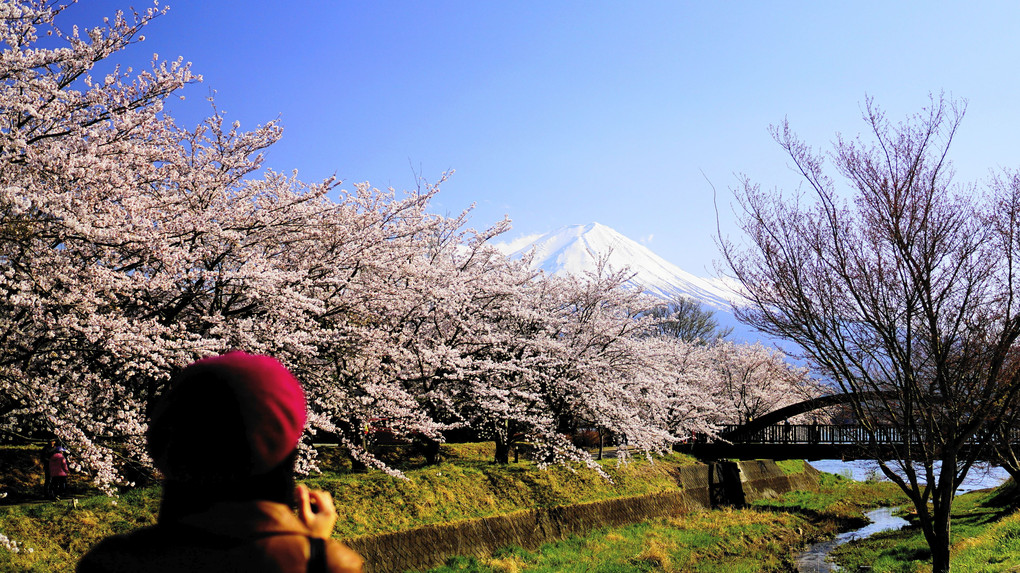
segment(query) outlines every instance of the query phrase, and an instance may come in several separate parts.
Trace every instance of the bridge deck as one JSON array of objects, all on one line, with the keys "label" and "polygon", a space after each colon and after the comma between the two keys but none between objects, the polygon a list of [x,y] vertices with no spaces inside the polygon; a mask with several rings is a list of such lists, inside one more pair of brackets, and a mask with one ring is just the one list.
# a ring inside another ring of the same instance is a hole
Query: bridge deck
[{"label": "bridge deck", "polygon": [[[719,435],[731,441],[749,444],[816,444],[857,445],[871,442],[871,435],[860,425],[816,425],[782,424],[769,426],[748,433],[742,432],[744,425],[726,425],[721,428]],[[899,444],[903,442],[896,428],[876,428],[875,442],[882,444]]]},{"label": "bridge deck", "polygon": [[873,459],[877,457],[889,458],[906,446],[897,428],[878,428],[873,436],[862,427],[854,425],[807,425],[781,424],[755,428],[748,432],[744,426],[738,425],[723,426],[719,434],[723,440],[695,439],[675,447],[678,451],[689,453],[699,458],[714,459],[730,458],[735,459]]}]

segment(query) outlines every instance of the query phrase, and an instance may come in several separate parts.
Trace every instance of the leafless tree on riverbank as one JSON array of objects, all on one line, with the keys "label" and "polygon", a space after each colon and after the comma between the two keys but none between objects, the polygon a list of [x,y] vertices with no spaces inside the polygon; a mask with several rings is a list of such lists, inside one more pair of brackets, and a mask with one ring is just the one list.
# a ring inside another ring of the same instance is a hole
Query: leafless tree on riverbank
[{"label": "leafless tree on riverbank", "polygon": [[[1018,389],[1018,369],[1004,369],[1020,332],[1014,295],[1017,209],[1003,208],[1002,197],[1019,198],[1017,181],[993,183],[994,193],[956,184],[947,154],[964,114],[965,104],[932,97],[931,105],[902,124],[892,125],[870,98],[863,112],[873,141],[838,137],[830,154],[819,155],[796,137],[785,122],[772,130],[807,185],[792,194],[765,191],[745,177],[736,193],[746,245],[720,239],[727,265],[744,286],[752,306],[738,310],[738,318],[767,333],[797,342],[812,366],[848,393],[882,392],[883,398],[853,401],[854,414],[871,433],[893,426],[905,443],[879,464],[884,474],[904,490],[915,506],[937,572],[949,571],[950,514],[954,493],[980,452],[967,444],[989,440]],[[829,176],[823,160],[828,158],[845,187]]]}]

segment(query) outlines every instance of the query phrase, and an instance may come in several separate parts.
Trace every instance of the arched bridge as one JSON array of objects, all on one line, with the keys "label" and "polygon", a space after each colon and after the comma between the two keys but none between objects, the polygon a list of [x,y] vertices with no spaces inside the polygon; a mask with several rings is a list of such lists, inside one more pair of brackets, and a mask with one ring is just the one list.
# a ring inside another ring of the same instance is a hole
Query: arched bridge
[{"label": "arched bridge", "polygon": [[756,459],[760,458],[783,459],[871,459],[903,445],[905,441],[896,428],[878,428],[873,436],[860,425],[816,424],[790,424],[785,421],[800,414],[831,406],[848,403],[854,399],[881,399],[894,397],[893,392],[871,392],[854,395],[838,394],[808,400],[778,409],[741,425],[722,426],[718,439],[697,438],[677,446],[677,450],[707,459]]}]

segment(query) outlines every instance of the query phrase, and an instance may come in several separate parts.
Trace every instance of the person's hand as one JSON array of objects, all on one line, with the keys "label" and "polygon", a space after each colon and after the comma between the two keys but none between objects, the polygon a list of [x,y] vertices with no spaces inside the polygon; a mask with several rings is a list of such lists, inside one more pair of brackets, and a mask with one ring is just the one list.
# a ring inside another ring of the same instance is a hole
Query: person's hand
[{"label": "person's hand", "polygon": [[321,490],[311,490],[303,485],[298,485],[296,489],[296,496],[298,500],[297,515],[311,531],[312,536],[328,539],[338,518],[334,504],[330,494]]}]

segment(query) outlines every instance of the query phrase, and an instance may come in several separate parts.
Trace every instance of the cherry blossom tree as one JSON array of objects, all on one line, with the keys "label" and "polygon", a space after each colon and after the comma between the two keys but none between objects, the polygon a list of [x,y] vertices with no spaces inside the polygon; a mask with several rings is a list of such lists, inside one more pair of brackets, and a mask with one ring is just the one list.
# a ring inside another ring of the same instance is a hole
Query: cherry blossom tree
[{"label": "cherry blossom tree", "polygon": [[[169,328],[148,320],[161,334],[138,336],[139,328],[120,310],[125,294],[142,276],[104,259],[104,252],[131,245],[137,235],[151,231],[131,216],[141,202],[159,201],[159,161],[165,159],[164,146],[178,131],[160,115],[164,98],[196,78],[185,63],[153,59],[151,69],[136,74],[117,67],[100,79],[88,75],[97,63],[142,38],[139,31],[160,12],[154,8],[129,18],[119,13],[102,27],[66,33],[53,23],[64,8],[37,1],[4,4],[0,40],[6,47],[0,57],[0,212],[3,216],[0,243],[2,306],[0,310],[0,397],[0,415],[8,426],[46,427],[83,448],[75,459],[97,470],[100,481],[110,481],[111,451],[93,447],[89,435],[97,436],[110,426],[135,434],[141,427],[142,398],[121,385],[102,384],[107,378],[134,378],[157,373],[160,362],[182,345]],[[50,49],[35,47],[44,32],[62,47]],[[163,340],[162,352],[151,353],[153,340]],[[139,190],[128,199],[119,189]]]},{"label": "cherry blossom tree", "polygon": [[[7,49],[0,55],[0,380],[0,430],[22,436],[49,431],[72,447],[74,463],[105,487],[131,480],[127,468],[150,469],[143,442],[148,411],[176,371],[199,357],[235,349],[274,355],[299,375],[309,400],[309,436],[328,431],[361,463],[397,474],[364,446],[365,428],[376,424],[401,437],[436,446],[447,429],[467,428],[496,442],[498,462],[507,462],[516,445],[527,441],[539,463],[595,462],[564,435],[581,426],[609,431],[640,452],[662,451],[692,431],[711,432],[720,408],[736,408],[721,401],[720,350],[653,334],[655,301],[623,288],[629,274],[604,265],[587,277],[551,277],[528,269],[527,261],[511,261],[488,246],[510,223],[476,231],[467,226],[468,211],[453,217],[431,214],[428,207],[443,180],[402,194],[357,183],[347,190],[333,178],[313,183],[262,168],[262,152],[281,137],[276,121],[244,131],[210,101],[210,117],[192,128],[180,126],[164,108],[166,100],[197,78],[183,62],[155,58],[144,72],[116,66],[114,55],[141,41],[141,30],[163,11],[117,14],[98,28],[65,33],[56,23],[71,10],[40,0],[3,4],[0,36]],[[315,459],[308,438],[302,446],[308,465]],[[746,374],[760,394],[767,380]],[[98,65],[112,71],[92,78]]]},{"label": "cherry blossom tree", "polygon": [[[325,195],[335,189],[332,180],[312,185],[270,171],[255,179],[263,150],[279,138],[280,129],[272,122],[247,133],[226,122],[218,110],[195,129],[181,129],[163,109],[164,98],[194,79],[186,65],[155,60],[151,71],[136,73],[118,68],[99,82],[86,75],[94,64],[135,42],[140,29],[160,13],[153,10],[127,18],[118,14],[103,28],[65,35],[53,23],[63,8],[26,2],[4,22],[6,70],[0,100],[4,145],[0,161],[2,228],[0,243],[3,357],[0,361],[0,414],[9,432],[51,431],[75,448],[75,460],[105,485],[116,481],[120,458],[146,463],[142,446],[147,405],[160,392],[174,370],[203,355],[238,348],[274,354],[306,376],[313,391],[326,345],[356,338],[354,314],[370,316],[371,308],[347,313],[378,286],[360,278],[391,274],[387,264],[403,258],[411,237],[429,224],[420,216],[429,197],[419,194],[401,200],[363,185],[337,203]],[[71,47],[50,49],[31,48],[43,29]],[[329,316],[344,313],[347,330],[334,329]],[[348,289],[352,272],[360,279]]]},{"label": "cherry blossom tree", "polygon": [[781,351],[766,347],[762,343],[742,344],[721,340],[712,346],[712,357],[708,360],[718,377],[718,395],[720,403],[716,413],[719,420],[731,424],[740,424],[785,406],[822,396],[828,389],[808,375],[807,369],[792,366]]},{"label": "cherry blossom tree", "polygon": [[[649,312],[657,301],[623,286],[632,276],[627,269],[616,270],[608,268],[606,258],[601,258],[593,271],[582,277],[551,278],[547,280],[560,282],[562,323],[556,338],[564,343],[564,359],[555,367],[551,380],[556,383],[544,388],[551,411],[557,416],[561,430],[573,429],[581,425],[589,425],[615,435],[619,441],[647,452],[664,450],[676,441],[676,437],[658,423],[654,415],[651,398],[664,377],[656,346],[646,339],[654,324]],[[627,456],[625,448],[620,455]]]}]

